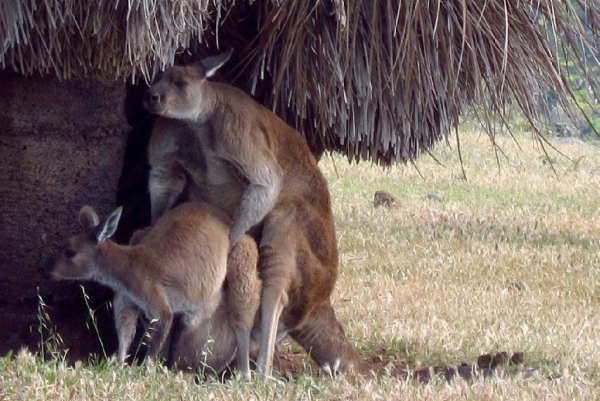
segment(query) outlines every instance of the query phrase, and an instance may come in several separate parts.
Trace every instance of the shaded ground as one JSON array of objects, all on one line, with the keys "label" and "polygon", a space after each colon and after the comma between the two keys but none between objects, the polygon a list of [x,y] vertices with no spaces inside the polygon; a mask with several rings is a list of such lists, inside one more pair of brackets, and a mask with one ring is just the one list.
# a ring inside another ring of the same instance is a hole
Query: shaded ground
[{"label": "shaded ground", "polygon": [[[386,375],[404,378],[410,377],[419,382],[427,382],[438,377],[449,381],[458,377],[468,380],[478,377],[516,376],[529,377],[539,374],[539,368],[525,366],[525,355],[521,352],[510,353],[506,352],[500,352],[493,354],[482,354],[473,362],[463,362],[458,365],[433,365],[416,369],[405,360],[394,356],[383,356],[377,355],[367,356],[366,360],[371,363],[377,375]],[[293,352],[284,352],[278,347],[275,352],[274,359],[274,370],[281,376],[293,380],[307,374],[329,374],[321,369],[301,351]]]}]

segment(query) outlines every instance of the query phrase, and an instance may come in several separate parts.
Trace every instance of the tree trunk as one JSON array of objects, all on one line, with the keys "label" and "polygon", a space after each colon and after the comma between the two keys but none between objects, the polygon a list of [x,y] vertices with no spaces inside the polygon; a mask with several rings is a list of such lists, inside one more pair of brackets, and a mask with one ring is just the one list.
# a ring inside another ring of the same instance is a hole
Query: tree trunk
[{"label": "tree trunk", "polygon": [[[78,230],[77,213],[84,204],[92,205],[103,217],[115,207],[115,199],[129,127],[123,110],[125,83],[102,84],[94,81],[73,81],[63,82],[47,77],[27,77],[0,70],[0,189],[0,321],[0,355],[26,346],[35,351],[54,332],[62,338],[69,357],[75,359],[85,358],[92,353],[102,354],[102,345],[109,354],[115,349],[116,339],[107,303],[111,294],[100,286],[86,285],[92,308],[98,308],[95,314],[100,332],[98,336],[91,320],[79,283],[43,281],[37,269],[54,252],[62,240]],[[51,321],[44,320],[39,311],[38,288]]]}]

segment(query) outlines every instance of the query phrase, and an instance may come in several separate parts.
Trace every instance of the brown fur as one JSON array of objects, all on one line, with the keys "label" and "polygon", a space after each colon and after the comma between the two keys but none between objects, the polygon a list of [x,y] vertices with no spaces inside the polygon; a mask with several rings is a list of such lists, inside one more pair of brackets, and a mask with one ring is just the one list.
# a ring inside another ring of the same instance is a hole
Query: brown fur
[{"label": "brown fur", "polygon": [[[147,229],[137,232],[132,239],[132,245],[126,246],[117,245],[109,239],[116,229],[120,215],[120,207],[101,225],[92,207],[86,206],[80,211],[80,222],[85,231],[68,239],[60,252],[47,267],[46,272],[52,279],[91,280],[107,285],[115,291],[114,306],[115,321],[119,340],[118,360],[123,362],[134,335],[140,309],[152,323],[147,355],[154,360],[162,350],[172,325],[174,313],[181,314],[186,336],[194,335],[197,340],[192,344],[200,350],[180,341],[172,347],[174,351],[170,358],[179,368],[195,368],[205,361],[210,369],[218,371],[227,364],[238,349],[238,366],[245,377],[249,377],[249,341],[255,315],[259,305],[260,285],[256,268],[258,253],[255,240],[245,235],[232,250],[228,260],[229,242],[228,237],[230,220],[224,213],[206,203],[186,203],[168,212]],[[199,361],[200,352],[207,349],[217,356]],[[213,336],[233,339],[229,341],[216,341],[212,347],[208,340]],[[226,280],[227,290],[222,290]]]},{"label": "brown fur", "polygon": [[259,333],[261,338],[257,365],[260,373],[270,375],[275,341],[289,332],[320,364],[365,373],[369,368],[348,342],[330,304],[330,298],[336,280],[338,257],[330,198],[326,182],[302,135],[242,91],[227,85],[206,80],[228,59],[226,55],[204,60],[199,66],[171,67],[147,92],[144,104],[149,111],[165,118],[158,118],[149,146],[150,186],[153,219],[159,217],[185,193],[194,193],[225,211],[234,221],[230,235],[232,245],[248,230],[260,238],[260,272],[263,283]]}]

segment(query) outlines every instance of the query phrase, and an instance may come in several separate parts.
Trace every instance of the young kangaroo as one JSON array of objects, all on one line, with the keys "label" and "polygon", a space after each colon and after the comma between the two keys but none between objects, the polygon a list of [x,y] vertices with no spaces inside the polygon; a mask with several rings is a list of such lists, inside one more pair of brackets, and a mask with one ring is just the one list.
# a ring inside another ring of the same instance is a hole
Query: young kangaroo
[{"label": "young kangaroo", "polygon": [[[209,335],[213,332],[228,339],[221,342],[218,337],[214,343],[214,353],[220,357],[207,360],[210,368],[218,371],[234,357],[237,347],[238,367],[244,377],[249,379],[249,346],[251,331],[260,300],[260,283],[256,269],[258,254],[254,240],[246,235],[232,248],[228,262],[230,220],[224,213],[205,203],[185,203],[166,213],[150,227],[132,238],[133,245],[121,246],[109,239],[116,230],[121,213],[120,207],[101,223],[92,207],[84,205],[79,214],[79,222],[85,231],[66,240],[60,253],[52,258],[45,271],[46,275],[54,279],[97,281],[114,289],[114,317],[119,341],[118,360],[123,363],[136,330],[136,324],[140,309],[152,323],[148,348],[148,357],[155,360],[161,351],[169,334],[174,314],[181,314],[184,331],[188,333],[200,332],[199,339],[193,344],[199,347],[208,346]],[[169,357],[180,367],[195,367],[201,363],[188,354],[201,355],[189,347],[174,343],[175,354]],[[227,291],[222,289],[227,279]]]},{"label": "young kangaroo", "polygon": [[259,238],[259,269],[263,284],[260,319],[260,340],[257,364],[259,373],[270,375],[275,342],[288,333],[301,344],[320,365],[366,374],[370,367],[356,352],[348,341],[330,303],[330,297],[336,281],[338,257],[330,198],[326,182],[302,135],[245,93],[231,86],[207,80],[228,60],[230,52],[201,61],[198,65],[170,67],[149,89],[144,100],[146,110],[166,118],[158,118],[151,137],[148,156],[151,167],[149,185],[153,220],[157,218],[176,202],[185,189],[190,197],[194,194],[225,211],[234,220],[229,236],[232,246],[249,230]]}]

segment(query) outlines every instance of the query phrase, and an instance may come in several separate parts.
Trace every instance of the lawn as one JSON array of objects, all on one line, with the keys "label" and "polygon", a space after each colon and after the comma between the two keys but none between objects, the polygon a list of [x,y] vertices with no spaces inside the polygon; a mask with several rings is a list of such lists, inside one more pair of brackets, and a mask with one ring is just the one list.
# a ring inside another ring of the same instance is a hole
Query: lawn
[{"label": "lawn", "polygon": [[[517,135],[518,145],[510,135],[495,138],[503,153],[495,153],[486,134],[464,129],[460,136],[465,180],[454,142],[439,145],[430,155],[423,155],[415,164],[384,169],[364,162],[355,165],[336,155],[323,157],[320,165],[328,180],[333,199],[340,255],[339,277],[333,298],[334,306],[350,340],[367,359],[389,368],[389,374],[370,381],[342,375],[334,378],[316,370],[298,346],[286,341],[278,347],[277,376],[264,382],[256,379],[249,383],[235,377],[223,383],[213,379],[197,384],[192,375],[170,372],[160,366],[120,367],[112,360],[89,364],[65,365],[59,353],[55,359],[44,361],[26,350],[0,360],[0,400],[178,400],[281,399],[298,400],[371,399],[375,400],[520,399],[596,399],[600,397],[600,151],[597,142],[568,138],[551,138],[547,156],[528,132]],[[523,365],[502,368],[492,379],[477,377],[471,381],[434,379],[425,384],[409,378],[412,371],[431,366],[456,366],[463,362],[473,364],[481,354],[501,352],[524,352]],[[373,193],[385,189],[399,200],[394,208],[373,207]]]}]

